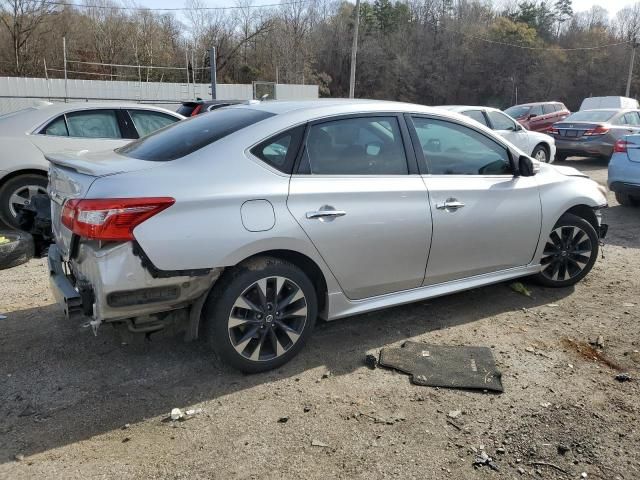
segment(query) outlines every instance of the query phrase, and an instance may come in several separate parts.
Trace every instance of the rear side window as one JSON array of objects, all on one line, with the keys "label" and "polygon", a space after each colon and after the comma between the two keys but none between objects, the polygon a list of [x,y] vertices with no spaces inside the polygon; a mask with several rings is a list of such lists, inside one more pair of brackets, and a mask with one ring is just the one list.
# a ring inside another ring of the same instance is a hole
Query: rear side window
[{"label": "rear side window", "polygon": [[186,156],[237,131],[274,115],[268,112],[245,108],[234,108],[232,109],[223,109],[178,122],[168,128],[157,131],[116,150],[120,154],[136,159],[156,161],[169,161]]},{"label": "rear side window", "polygon": [[297,153],[303,136],[305,127],[302,125],[275,136],[263,142],[251,149],[251,153],[269,165],[284,173],[291,173],[295,159]]},{"label": "rear side window", "polygon": [[481,111],[477,110],[469,110],[471,111],[467,111],[463,112],[464,115],[486,126],[488,126],[486,119],[484,115]]},{"label": "rear side window", "polygon": [[555,111],[554,105],[552,104],[545,104],[543,107],[543,113],[546,114],[554,113]]},{"label": "rear side window", "polygon": [[375,117],[347,118],[313,125],[310,127],[303,156],[298,173],[325,175],[395,175],[408,174],[408,167],[397,117]]},{"label": "rear side window", "polygon": [[47,135],[58,136],[67,136],[69,135],[66,124],[65,120],[64,115],[62,115],[53,121],[46,127],[42,133]]},{"label": "rear side window", "polygon": [[534,105],[536,106],[532,106],[530,111],[529,114],[538,116],[543,114],[543,110],[541,105]]}]

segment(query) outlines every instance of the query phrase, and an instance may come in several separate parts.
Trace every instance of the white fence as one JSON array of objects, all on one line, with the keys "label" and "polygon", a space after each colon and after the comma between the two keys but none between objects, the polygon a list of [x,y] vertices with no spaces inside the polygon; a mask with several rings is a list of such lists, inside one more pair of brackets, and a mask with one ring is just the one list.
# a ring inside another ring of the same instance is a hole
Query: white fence
[{"label": "white fence", "polygon": [[[205,84],[117,81],[89,80],[68,80],[65,92],[65,79],[28,78],[24,77],[0,77],[0,115],[30,106],[41,100],[61,101],[68,97],[69,101],[104,100],[137,101],[176,108],[176,103],[197,98],[211,99],[211,84]],[[318,99],[318,85],[276,84],[275,89],[275,98],[280,100]],[[253,99],[253,90],[252,84],[216,84],[217,99]]]}]

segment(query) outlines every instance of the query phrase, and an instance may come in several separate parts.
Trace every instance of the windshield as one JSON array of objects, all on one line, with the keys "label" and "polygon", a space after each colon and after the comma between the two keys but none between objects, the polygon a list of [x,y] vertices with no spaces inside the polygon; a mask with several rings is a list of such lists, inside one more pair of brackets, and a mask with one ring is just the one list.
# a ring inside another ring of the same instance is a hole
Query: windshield
[{"label": "windshield", "polygon": [[513,118],[519,118],[524,116],[528,113],[531,108],[530,106],[513,106],[503,111],[507,114]]},{"label": "windshield", "polygon": [[274,115],[268,112],[246,108],[231,108],[218,110],[177,122],[116,150],[117,153],[136,159],[156,161],[168,161],[183,157],[237,131]]},{"label": "windshield", "polygon": [[565,118],[564,122],[606,122],[618,112],[615,110],[586,110],[584,111],[580,111],[572,114],[566,118]]}]

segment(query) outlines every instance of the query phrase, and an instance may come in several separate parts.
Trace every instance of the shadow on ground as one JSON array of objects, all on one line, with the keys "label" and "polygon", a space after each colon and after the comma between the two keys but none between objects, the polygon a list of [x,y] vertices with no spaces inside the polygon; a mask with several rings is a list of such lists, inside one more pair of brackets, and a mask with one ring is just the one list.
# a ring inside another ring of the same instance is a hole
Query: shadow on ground
[{"label": "shadow on ground", "polygon": [[174,406],[182,407],[215,399],[265,383],[290,378],[317,367],[327,368],[335,375],[347,374],[363,366],[364,352],[436,330],[474,322],[502,313],[553,302],[572,293],[572,289],[551,290],[531,286],[535,297],[529,298],[511,291],[505,283],[432,300],[384,310],[330,323],[320,322],[309,343],[293,361],[276,371],[255,375],[243,375],[218,364],[202,342],[186,344],[179,338],[162,338],[137,344],[123,345],[113,329],[103,327],[96,338],[88,330],[64,321],[55,305],[7,313],[8,318],[1,323],[0,360],[0,462],[8,462],[17,453],[31,455],[75,442],[159,415],[166,415]]}]

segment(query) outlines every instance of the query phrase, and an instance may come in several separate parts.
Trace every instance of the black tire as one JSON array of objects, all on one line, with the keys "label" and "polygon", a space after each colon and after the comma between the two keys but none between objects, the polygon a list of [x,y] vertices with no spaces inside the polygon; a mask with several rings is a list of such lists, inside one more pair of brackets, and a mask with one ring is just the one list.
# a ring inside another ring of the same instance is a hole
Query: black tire
[{"label": "black tire", "polygon": [[624,206],[633,207],[637,207],[640,203],[636,198],[632,196],[627,193],[615,192],[615,197],[617,202],[622,205]]},{"label": "black tire", "polygon": [[[312,282],[302,270],[290,262],[272,257],[257,257],[226,271],[214,287],[207,300],[203,311],[204,325],[204,336],[223,362],[245,373],[256,373],[276,368],[292,359],[301,349],[314,328],[317,314],[317,296]],[[292,315],[303,310],[303,302],[306,307],[303,321],[300,315]],[[276,312],[278,304],[283,305],[283,311]],[[304,302],[299,299],[297,291],[302,294]],[[254,308],[238,307],[239,303]],[[251,359],[250,355],[256,355],[260,358]],[[231,325],[232,321],[240,324]],[[258,286],[259,280],[263,287]],[[260,291],[265,295],[260,297]],[[287,308],[290,313],[284,313]]]},{"label": "black tire", "polygon": [[568,156],[564,154],[562,154],[556,153],[554,161],[557,162],[563,162],[567,160]]},{"label": "black tire", "polygon": [[[531,157],[537,160],[542,161],[545,163],[549,163],[550,157],[550,153],[548,148],[543,144],[539,144],[533,149]],[[544,160],[537,158],[537,157],[542,151],[544,154]]]},{"label": "black tire", "polygon": [[6,243],[0,243],[0,270],[11,268],[27,262],[34,256],[34,244],[33,239],[30,234],[24,232],[0,231],[0,238],[4,237],[10,241]]},{"label": "black tire", "polygon": [[543,266],[542,271],[533,277],[538,283],[548,287],[565,287],[574,285],[587,275],[595,263],[599,250],[599,239],[595,229],[589,222],[582,218],[572,214],[566,213],[558,220],[546,241],[544,252],[541,261]]},{"label": "black tire", "polygon": [[[12,210],[16,210],[15,205],[12,209],[11,202],[11,197],[18,192],[23,192],[31,187],[36,188],[41,193],[46,193],[46,189],[48,181],[46,175],[30,174],[23,174],[12,178],[5,182],[0,189],[0,219],[9,226],[13,228],[19,228],[17,217]],[[28,201],[27,196],[24,201]]]}]

